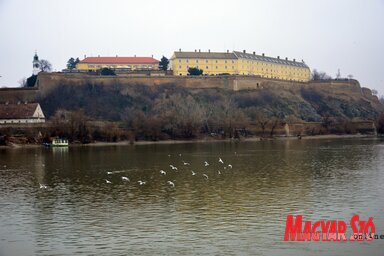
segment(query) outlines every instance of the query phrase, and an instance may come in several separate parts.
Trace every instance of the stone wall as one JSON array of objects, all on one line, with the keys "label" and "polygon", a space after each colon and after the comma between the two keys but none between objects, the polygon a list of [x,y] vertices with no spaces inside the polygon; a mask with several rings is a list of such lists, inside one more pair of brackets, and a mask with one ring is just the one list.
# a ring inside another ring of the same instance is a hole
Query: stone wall
[{"label": "stone wall", "polygon": [[297,82],[274,79],[268,79],[255,76],[201,76],[197,77],[173,76],[132,76],[123,74],[116,76],[105,76],[89,75],[82,73],[40,73],[38,77],[37,84],[40,90],[46,93],[58,85],[79,85],[96,84],[108,86],[112,86],[118,84],[123,86],[140,85],[154,86],[161,85],[172,84],[178,86],[189,88],[218,88],[232,90],[253,90],[269,88],[272,89],[299,89],[305,87],[310,87],[316,89],[322,89],[339,91],[341,88],[344,92],[368,95],[372,95],[370,91],[362,90],[357,80],[324,81],[316,82]]},{"label": "stone wall", "polygon": [[0,104],[3,103],[10,102],[8,103],[27,102],[34,102],[36,99],[36,97],[38,90],[37,88],[1,88],[0,91]]}]

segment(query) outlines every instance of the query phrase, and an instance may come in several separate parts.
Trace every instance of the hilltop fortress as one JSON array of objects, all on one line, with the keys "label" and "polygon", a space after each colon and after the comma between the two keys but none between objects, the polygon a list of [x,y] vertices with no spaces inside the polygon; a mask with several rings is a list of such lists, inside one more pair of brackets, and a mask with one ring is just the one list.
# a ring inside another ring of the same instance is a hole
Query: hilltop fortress
[{"label": "hilltop fortress", "polygon": [[263,53],[262,55],[258,55],[254,52],[250,54],[245,51],[241,52],[236,51],[230,52],[210,52],[212,51],[204,52],[199,51],[191,52],[182,52],[180,48],[179,52],[175,52],[171,58],[172,69],[174,75],[187,76],[189,67],[195,67],[202,70],[204,74],[211,75],[217,75],[221,74],[236,75],[258,76],[262,78],[271,78],[290,81],[296,81],[305,82],[310,80],[310,68],[303,62],[305,61],[297,62],[294,58],[292,61],[287,58],[281,60],[279,55],[277,58],[268,57]]},{"label": "hilltop fortress", "polygon": [[[281,59],[279,55],[276,58],[265,56],[265,54],[259,55],[254,52],[251,54],[243,50],[243,52],[236,51],[230,52],[212,52],[209,50],[205,52],[195,50],[194,52],[183,51],[175,51],[170,60],[171,73],[176,76],[187,76],[189,72],[189,68],[195,68],[201,70],[203,74],[209,76],[222,75],[257,76],[263,78],[270,78],[282,80],[293,81],[306,82],[310,80],[310,69],[303,61],[299,62],[295,60]],[[156,74],[154,71],[159,70],[159,61],[151,57],[100,57],[85,57],[85,58],[76,65],[76,71],[83,72],[95,72],[103,68],[108,68],[114,70],[118,73],[139,73],[143,71],[147,71]]]},{"label": "hilltop fortress", "polygon": [[[39,72],[34,87],[0,89],[0,103],[11,102],[39,102],[50,98],[53,92],[56,96],[60,88],[71,87],[74,92],[70,95],[76,96],[76,89],[99,87],[107,91],[113,90],[124,97],[131,87],[144,86],[151,88],[162,86],[169,88],[176,87],[203,93],[211,93],[216,90],[217,94],[225,94],[227,98],[241,91],[241,95],[250,94],[267,102],[271,108],[278,106],[283,111],[283,105],[289,106],[293,112],[300,112],[303,104],[319,114],[315,120],[319,120],[319,115],[329,114],[339,116],[371,118],[384,110],[383,106],[375,95],[367,88],[361,88],[358,80],[348,79],[310,81],[310,69],[305,63],[294,60],[267,57],[253,53],[239,52],[229,52],[223,53],[194,51],[196,52],[183,52],[179,50],[172,55],[171,62],[171,71],[162,71],[159,67],[159,61],[151,57],[88,57],[76,64],[76,69],[50,73],[44,72]],[[192,66],[203,70],[203,75],[196,76],[188,75],[188,70]],[[101,75],[98,71],[103,68],[108,68],[116,71],[116,75]],[[297,116],[306,120],[311,120],[311,113],[304,116]],[[266,99],[262,99],[266,95],[270,95]],[[356,112],[354,108],[360,108]],[[276,103],[277,98],[280,103]],[[251,104],[259,104],[255,102]]]}]

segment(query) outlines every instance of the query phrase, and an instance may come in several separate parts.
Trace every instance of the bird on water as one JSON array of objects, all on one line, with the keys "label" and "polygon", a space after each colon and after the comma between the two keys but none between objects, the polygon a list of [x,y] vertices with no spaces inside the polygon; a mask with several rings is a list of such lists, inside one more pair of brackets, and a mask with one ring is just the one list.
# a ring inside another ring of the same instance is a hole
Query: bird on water
[{"label": "bird on water", "polygon": [[175,184],[171,181],[167,181],[167,183],[173,187],[175,187]]}]

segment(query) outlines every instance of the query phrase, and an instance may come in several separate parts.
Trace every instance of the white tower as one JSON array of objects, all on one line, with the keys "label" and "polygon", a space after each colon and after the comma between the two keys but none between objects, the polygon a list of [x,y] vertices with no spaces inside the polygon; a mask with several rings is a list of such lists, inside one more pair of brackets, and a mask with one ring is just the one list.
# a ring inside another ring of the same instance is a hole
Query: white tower
[{"label": "white tower", "polygon": [[36,51],[33,59],[33,75],[36,75],[41,71],[40,66],[39,59],[37,54]]}]

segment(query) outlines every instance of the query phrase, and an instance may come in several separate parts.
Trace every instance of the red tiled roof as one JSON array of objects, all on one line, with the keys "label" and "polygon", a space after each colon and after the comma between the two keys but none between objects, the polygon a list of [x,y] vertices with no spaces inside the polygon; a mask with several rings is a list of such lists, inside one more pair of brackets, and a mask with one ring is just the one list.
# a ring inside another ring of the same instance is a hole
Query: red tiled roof
[{"label": "red tiled roof", "polygon": [[32,118],[33,115],[38,105],[38,103],[22,103],[18,104],[0,104],[0,119],[23,119]]},{"label": "red tiled roof", "polygon": [[86,57],[85,59],[80,62],[83,63],[89,63],[94,64],[92,63],[99,64],[157,64],[160,62],[159,61],[151,57]]}]

